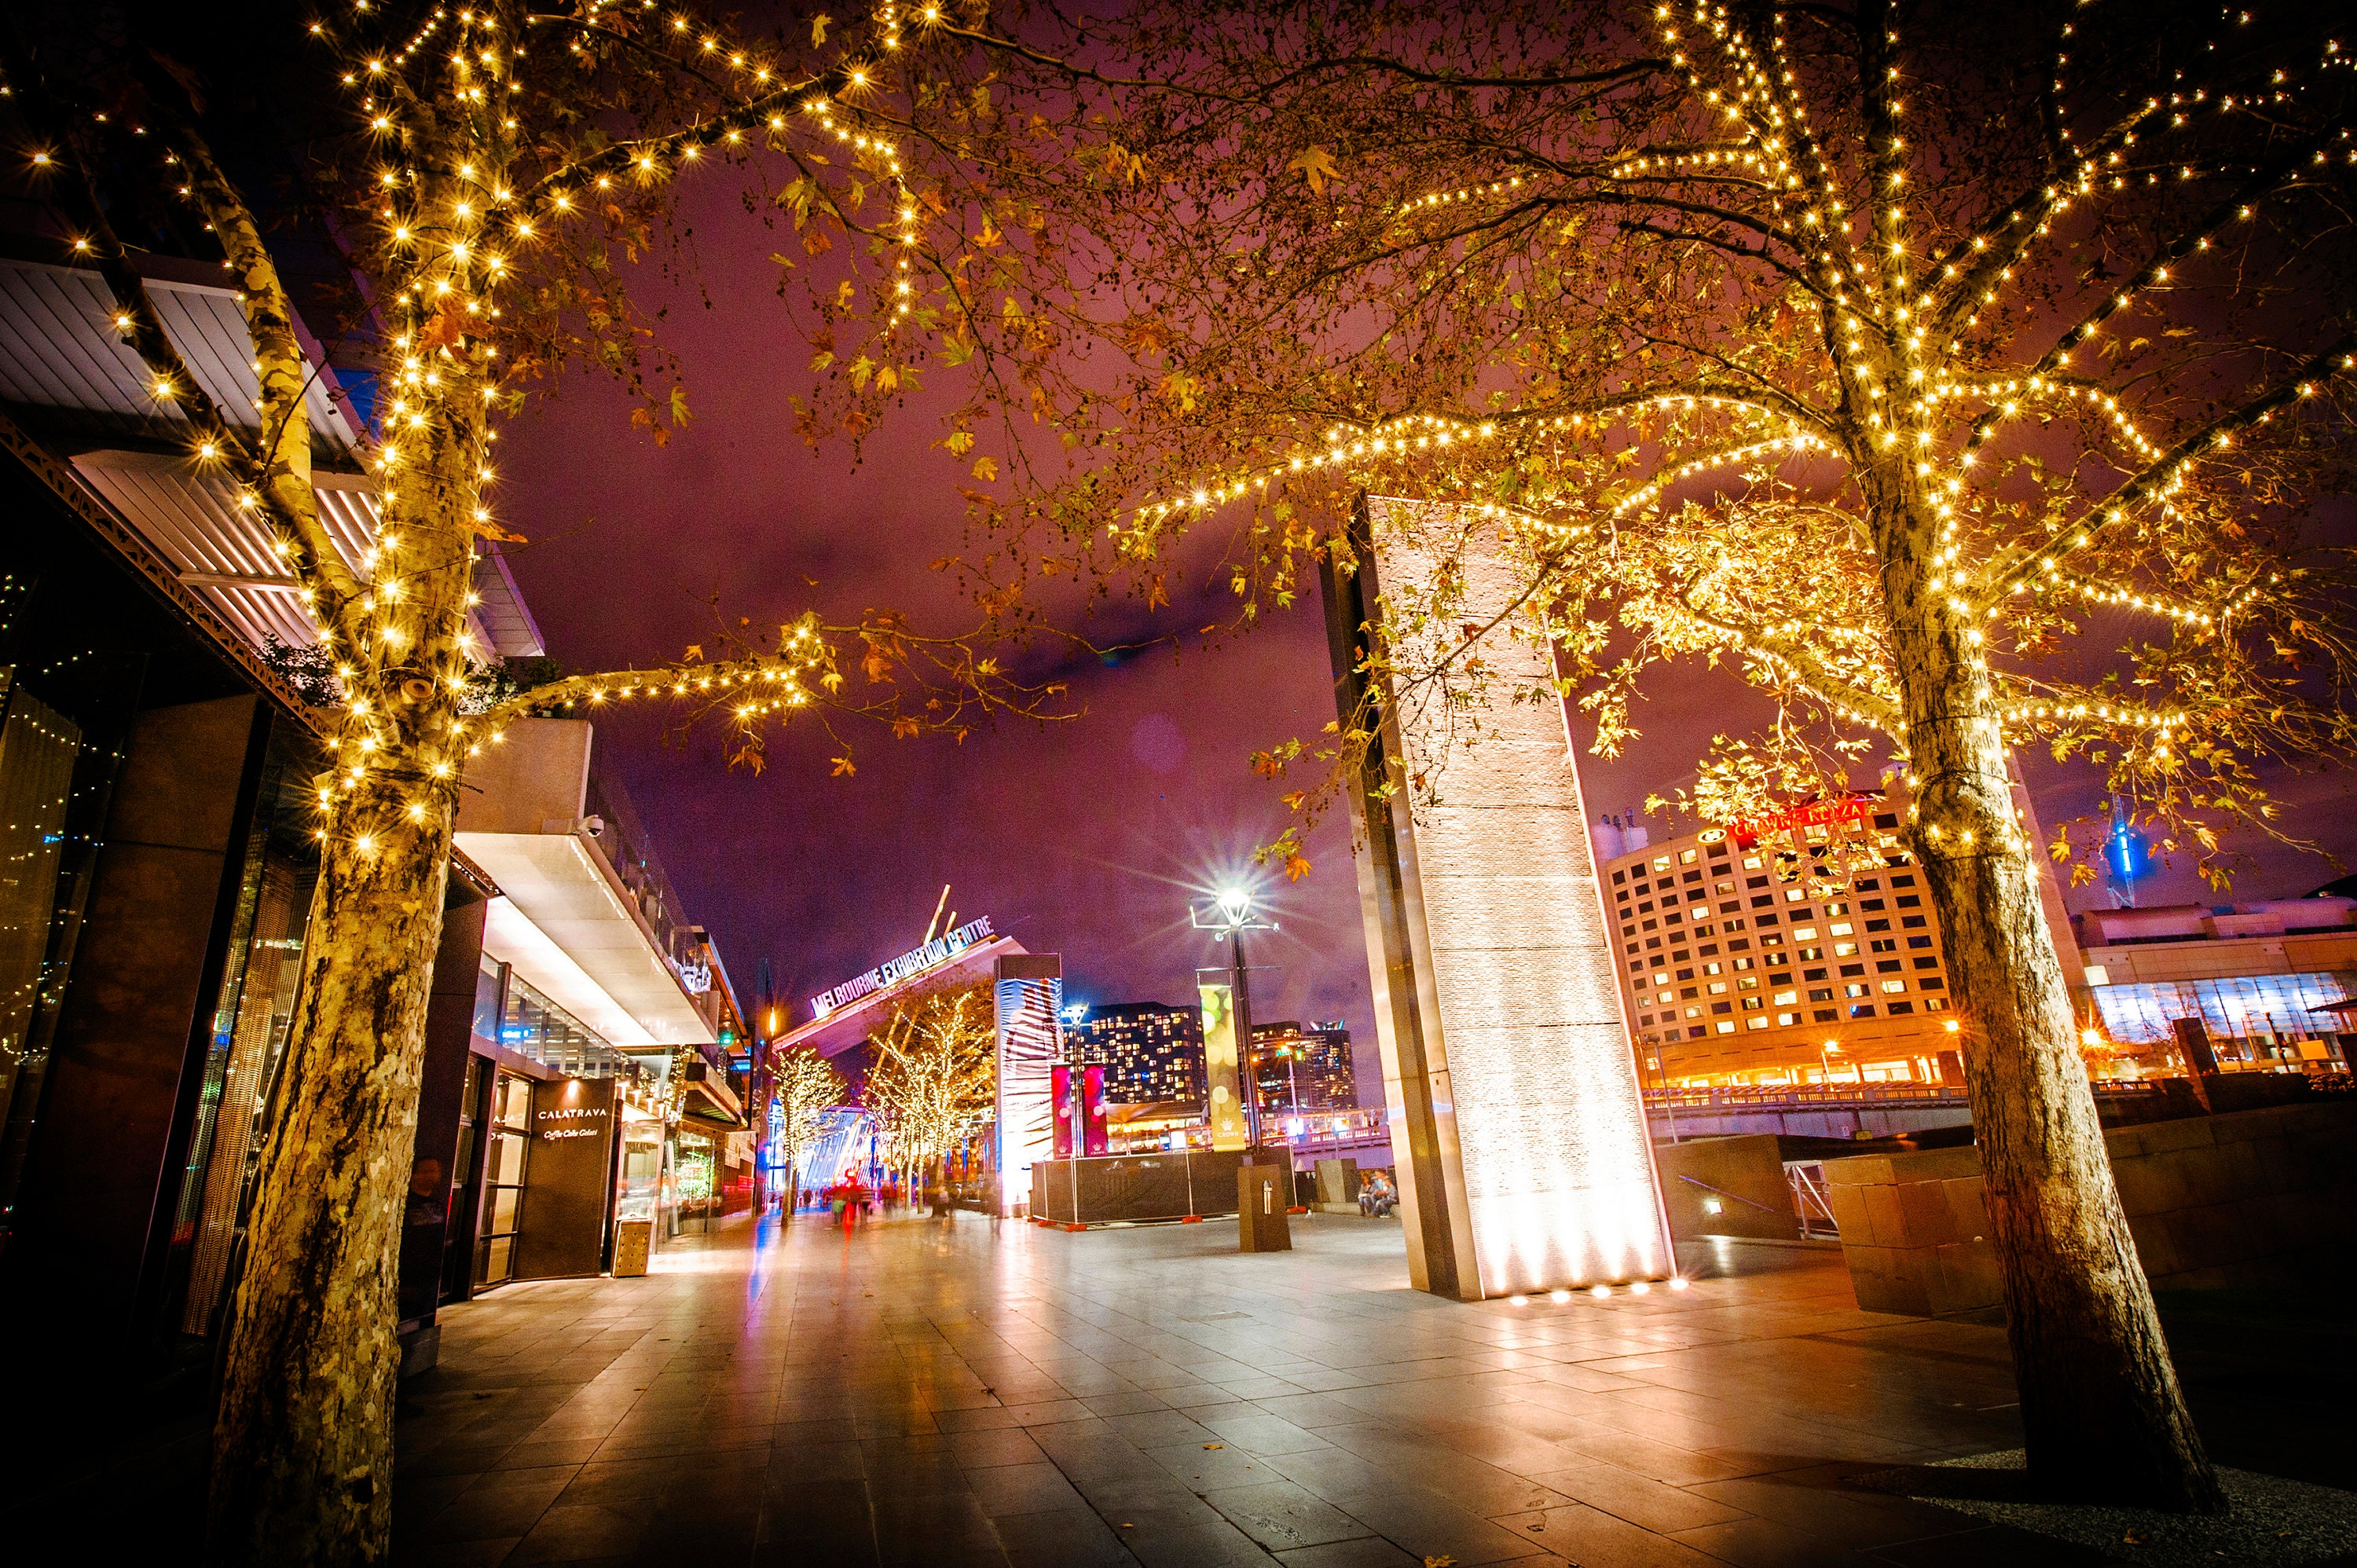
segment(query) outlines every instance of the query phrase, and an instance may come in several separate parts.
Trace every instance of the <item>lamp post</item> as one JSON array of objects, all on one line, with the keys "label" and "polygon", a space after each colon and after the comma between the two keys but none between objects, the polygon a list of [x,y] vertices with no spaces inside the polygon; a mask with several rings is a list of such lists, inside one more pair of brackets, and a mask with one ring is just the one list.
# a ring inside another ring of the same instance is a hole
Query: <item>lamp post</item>
[{"label": "lamp post", "polygon": [[1219,893],[1208,907],[1190,906],[1190,920],[1197,929],[1213,931],[1215,940],[1230,941],[1232,995],[1243,1098],[1250,1143],[1256,1147],[1260,1142],[1257,1074],[1253,1063],[1248,980],[1243,933],[1248,929],[1275,930],[1276,922],[1256,918],[1250,890],[1232,886]]}]

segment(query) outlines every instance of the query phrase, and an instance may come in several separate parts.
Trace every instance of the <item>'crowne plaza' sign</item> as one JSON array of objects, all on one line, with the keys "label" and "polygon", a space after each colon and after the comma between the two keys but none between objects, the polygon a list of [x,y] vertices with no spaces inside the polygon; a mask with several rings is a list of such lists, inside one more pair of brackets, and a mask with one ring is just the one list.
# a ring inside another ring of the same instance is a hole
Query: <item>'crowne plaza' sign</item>
[{"label": "'crowne plaza' sign", "polygon": [[993,935],[991,921],[987,915],[811,998],[814,1018],[823,1017],[843,1005],[941,963]]},{"label": "'crowne plaza' sign", "polygon": [[1741,819],[1732,824],[1732,833],[1740,841],[1748,841],[1771,833],[1812,826],[1864,822],[1885,806],[1879,796],[1855,795],[1828,800],[1821,800],[1755,819]]}]

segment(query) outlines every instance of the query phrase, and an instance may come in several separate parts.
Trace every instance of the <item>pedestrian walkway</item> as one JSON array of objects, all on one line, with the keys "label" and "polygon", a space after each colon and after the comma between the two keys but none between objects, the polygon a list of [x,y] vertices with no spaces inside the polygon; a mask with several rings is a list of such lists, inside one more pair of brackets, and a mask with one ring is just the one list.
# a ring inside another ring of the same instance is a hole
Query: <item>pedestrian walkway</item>
[{"label": "pedestrian walkway", "polygon": [[[907,1219],[848,1234],[820,1222],[740,1221],[667,1248],[650,1277],[513,1285],[443,1316],[442,1367],[410,1390],[399,1429],[394,1547],[403,1563],[447,1564],[594,1561],[788,1564],[1178,1565],[1282,1563],[1298,1568],[1570,1562],[1589,1568],[2096,1562],[2049,1540],[1845,1484],[1873,1468],[2019,1446],[2002,1330],[1858,1312],[1837,1252],[1735,1242],[1687,1250],[1693,1289],[1461,1305],[1408,1290],[1396,1224],[1324,1215],[1297,1223],[1294,1252],[1239,1255],[1232,1227],[1208,1225],[1063,1234],[963,1213],[950,1221]],[[2262,1445],[2283,1423],[2241,1405],[2220,1419]],[[2345,1470],[2347,1445],[2304,1460]]]}]

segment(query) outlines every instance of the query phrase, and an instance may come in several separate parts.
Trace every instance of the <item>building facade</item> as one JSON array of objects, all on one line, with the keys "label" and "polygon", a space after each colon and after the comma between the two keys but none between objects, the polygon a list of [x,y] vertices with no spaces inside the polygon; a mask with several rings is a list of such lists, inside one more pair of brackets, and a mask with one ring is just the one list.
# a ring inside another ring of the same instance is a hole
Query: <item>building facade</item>
[{"label": "building facade", "polygon": [[1107,1103],[1128,1105],[1181,1104],[1201,1109],[1206,1094],[1205,1062],[1200,1007],[1154,1003],[1129,1003],[1092,1006],[1066,1027],[1066,1038],[1082,1060],[1103,1062]]},{"label": "building facade", "polygon": [[2187,1020],[2195,1020],[2219,1070],[2346,1071],[2356,1019],[2345,1004],[2357,996],[2357,897],[2312,897],[2222,905],[2106,909],[2084,912],[2072,920],[2083,961],[2079,996],[2097,1076],[2135,1078],[2179,1075],[2188,1069],[2179,1036]]},{"label": "building facade", "polygon": [[[296,1004],[317,865],[307,782],[322,770],[335,694],[303,680],[286,655],[317,640],[266,523],[188,459],[190,431],[109,326],[121,306],[94,270],[28,256],[39,240],[0,248],[0,1302],[19,1339],[115,1388],[203,1386],[231,1299]],[[662,1151],[672,1213],[685,1212],[685,1140],[702,1137],[719,1208],[748,1148],[727,1076],[725,1042],[744,1026],[709,942],[682,920],[627,806],[583,798],[524,831],[555,848],[538,856],[490,839],[476,846],[511,860],[511,886],[459,846],[454,857],[427,1015],[417,1134],[398,1257],[404,1346],[429,1355],[436,1307],[511,1279],[597,1273],[610,1259],[615,1209],[643,1144]],[[157,255],[142,260],[143,285],[188,368],[220,410],[252,409],[255,392],[242,305],[218,268]],[[311,362],[313,481],[321,517],[352,566],[368,556],[377,515],[364,418],[298,320]],[[472,641],[490,660],[541,654],[540,637],[502,561],[478,560]],[[465,835],[502,784],[470,768]],[[577,846],[583,817],[623,823],[608,848]],[[580,789],[597,788],[585,741],[573,759]]]},{"label": "building facade", "polygon": [[[1945,950],[1928,890],[1900,834],[1910,804],[1904,780],[1895,777],[1882,789],[1815,803],[1754,822],[1708,826],[1605,860],[1601,893],[1617,941],[1625,1005],[1648,1089],[1961,1080]],[[2058,889],[2041,865],[2043,903],[2068,972],[2077,959]]]},{"label": "building facade", "polygon": [[1293,1020],[1253,1026],[1252,1078],[1263,1114],[1280,1114],[1355,1107],[1359,1104],[1350,1032],[1340,1021],[1304,1026]]}]

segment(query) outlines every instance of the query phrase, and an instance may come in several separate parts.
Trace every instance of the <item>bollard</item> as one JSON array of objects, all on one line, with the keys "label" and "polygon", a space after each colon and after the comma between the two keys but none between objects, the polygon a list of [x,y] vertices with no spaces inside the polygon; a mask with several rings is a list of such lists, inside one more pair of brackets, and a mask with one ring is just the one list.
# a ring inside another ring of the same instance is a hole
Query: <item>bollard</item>
[{"label": "bollard", "polygon": [[1288,1212],[1291,1202],[1292,1172],[1287,1166],[1247,1165],[1238,1166],[1240,1251],[1253,1252],[1291,1250]]}]

